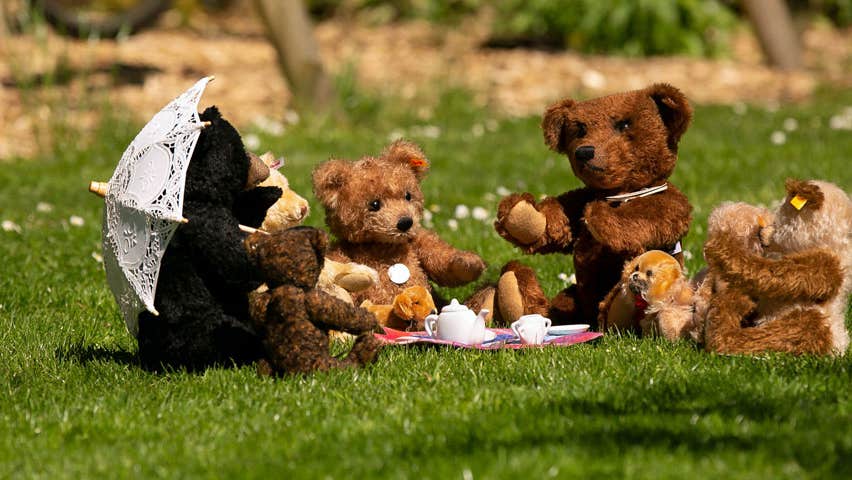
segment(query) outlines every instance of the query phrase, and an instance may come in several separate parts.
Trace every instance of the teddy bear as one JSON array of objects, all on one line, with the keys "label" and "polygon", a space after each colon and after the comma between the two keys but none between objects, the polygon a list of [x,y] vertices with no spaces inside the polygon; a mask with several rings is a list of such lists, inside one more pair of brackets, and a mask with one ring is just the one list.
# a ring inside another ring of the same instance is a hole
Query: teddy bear
[{"label": "teddy bear", "polygon": [[240,223],[257,228],[266,210],[280,198],[282,191],[277,187],[258,187],[265,170],[259,165],[253,165],[245,150],[238,132],[221,115],[214,106],[201,113],[200,120],[211,123],[200,134],[187,169],[184,194],[183,215],[190,221],[178,227],[162,258],[154,304],[160,315],[155,316],[144,310],[138,317],[138,353],[142,366],[156,370],[163,366],[184,367],[190,370],[200,369],[215,364],[250,363],[262,357],[263,350],[258,337],[249,320],[248,294],[262,283],[243,245],[245,235],[240,229]]},{"label": "teddy bear", "polygon": [[[767,216],[760,208],[739,204],[723,206],[724,210],[711,215],[704,253],[708,266],[708,278],[699,290],[704,305],[696,304],[696,313],[704,322],[705,349],[719,353],[744,354],[774,351],[802,354],[844,355],[848,347],[849,336],[845,326],[845,318],[849,296],[852,291],[852,201],[847,193],[832,183],[820,181],[788,180],[785,185],[787,194],[783,203]],[[757,210],[744,220],[740,220],[746,212]],[[755,231],[760,241],[754,240]]]},{"label": "teddy bear", "polygon": [[[309,227],[295,227],[270,234],[253,233],[246,240],[246,248],[263,279],[269,287],[268,291],[252,295],[250,309],[254,327],[261,339],[265,354],[258,364],[259,373],[268,375],[301,374],[341,367],[366,365],[374,361],[382,343],[371,333],[379,327],[376,318],[366,310],[348,304],[317,289],[316,285],[324,260],[328,239],[323,231]],[[353,346],[345,358],[339,359],[332,356],[329,349],[329,329],[346,332],[356,336]]]},{"label": "teddy bear", "polygon": [[366,156],[355,162],[336,159],[323,162],[314,169],[312,177],[314,193],[324,208],[326,224],[337,239],[328,250],[328,258],[344,263],[355,262],[372,268],[378,272],[379,281],[369,289],[352,294],[356,306],[367,300],[375,304],[389,304],[408,287],[421,286],[431,293],[430,280],[441,286],[459,286],[476,280],[485,268],[483,260],[475,253],[456,249],[440,238],[436,233],[421,226],[424,198],[419,184],[427,173],[429,164],[422,150],[413,143],[399,139],[391,144],[377,157]]},{"label": "teddy bear", "polygon": [[517,262],[509,264],[499,279],[495,307],[507,321],[522,313],[540,313],[549,316],[555,323],[597,323],[600,303],[618,282],[625,262],[646,251],[655,249],[669,252],[682,263],[681,242],[690,225],[692,208],[686,196],[668,181],[677,161],[678,143],[691,121],[692,109],[685,96],[676,88],[667,84],[655,84],[643,89],[584,101],[565,99],[548,107],[543,117],[542,126],[545,142],[554,151],[567,155],[572,171],[585,186],[537,202],[531,193],[512,194],[500,200],[495,227],[500,236],[517,246],[526,254],[572,253],[577,283],[565,289],[548,302],[532,270]]},{"label": "teddy bear", "polygon": [[398,295],[394,299],[391,305],[377,305],[365,299],[360,306],[374,314],[382,327],[389,327],[397,330],[414,331],[423,331],[426,317],[437,312],[436,306],[429,291],[421,286],[413,286],[405,289]]},{"label": "teddy bear", "polygon": [[599,326],[604,330],[612,328],[622,331],[632,331],[640,333],[644,336],[660,336],[670,341],[681,339],[697,340],[699,330],[694,319],[694,293],[693,288],[680,263],[672,256],[665,252],[657,250],[650,250],[629,261],[624,267],[620,282],[600,304]]},{"label": "teddy bear", "polygon": [[[249,153],[253,165],[249,178],[266,178],[256,185],[262,187],[272,186],[279,188],[283,192],[279,199],[266,211],[265,216],[246,221],[259,224],[262,231],[272,233],[300,225],[309,214],[309,204],[304,198],[290,188],[288,179],[279,171],[284,161],[277,158],[269,151],[260,156]],[[350,293],[364,290],[378,282],[378,275],[372,268],[352,262],[344,263],[326,259],[316,287],[348,303],[354,303]],[[244,219],[253,212],[246,212]],[[266,286],[262,285],[258,289],[265,290]]]}]

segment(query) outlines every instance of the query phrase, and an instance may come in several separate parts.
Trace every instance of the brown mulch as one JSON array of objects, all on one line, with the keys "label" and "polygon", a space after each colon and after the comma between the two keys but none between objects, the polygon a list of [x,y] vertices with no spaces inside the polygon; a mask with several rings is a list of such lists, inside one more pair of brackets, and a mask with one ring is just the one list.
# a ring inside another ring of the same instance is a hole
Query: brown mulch
[{"label": "brown mulch", "polygon": [[[802,33],[806,68],[798,73],[783,73],[764,66],[754,37],[745,29],[735,36],[732,58],[715,60],[681,57],[621,58],[524,49],[494,50],[480,47],[487,33],[475,20],[454,29],[439,28],[419,21],[372,27],[333,19],[317,26],[316,33],[326,65],[333,74],[354,67],[360,86],[395,92],[407,99],[438,91],[437,85],[455,85],[472,89],[476,100],[508,115],[539,114],[549,102],[568,95],[594,96],[665,81],[682,88],[693,101],[701,103],[774,102],[806,100],[821,82],[852,88],[852,29],[837,30],[822,26],[810,26]],[[266,41],[258,20],[244,13],[196,19],[190,26],[178,26],[175,16],[167,16],[157,28],[120,41],[73,41],[44,30],[35,34],[0,39],[0,158],[33,155],[51,143],[50,121],[64,121],[83,129],[95,124],[104,101],[119,109],[128,109],[144,120],[203,75],[214,74],[217,79],[206,92],[202,104],[216,104],[240,127],[268,118],[281,118],[290,103],[290,94],[279,72],[273,47]],[[37,86],[53,76],[47,87],[20,87],[23,83]]]}]

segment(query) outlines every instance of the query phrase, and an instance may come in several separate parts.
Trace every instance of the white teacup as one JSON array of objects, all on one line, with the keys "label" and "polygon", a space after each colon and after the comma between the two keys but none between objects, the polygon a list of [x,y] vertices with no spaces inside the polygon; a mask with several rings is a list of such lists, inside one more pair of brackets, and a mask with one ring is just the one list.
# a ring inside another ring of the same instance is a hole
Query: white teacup
[{"label": "white teacup", "polygon": [[521,317],[516,321],[511,324],[511,328],[524,344],[537,345],[543,344],[545,336],[548,330],[551,326],[551,320],[539,314],[529,314]]}]

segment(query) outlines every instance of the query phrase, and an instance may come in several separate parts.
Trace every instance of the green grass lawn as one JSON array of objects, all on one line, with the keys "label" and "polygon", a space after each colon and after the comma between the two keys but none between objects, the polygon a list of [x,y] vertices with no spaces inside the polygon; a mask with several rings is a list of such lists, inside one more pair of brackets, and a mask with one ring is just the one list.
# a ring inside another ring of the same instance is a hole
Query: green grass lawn
[{"label": "green grass lawn", "polygon": [[[0,164],[0,218],[20,225],[20,232],[0,232],[0,478],[63,477],[355,478],[370,477],[413,478],[614,478],[849,478],[852,473],[852,360],[768,356],[742,358],[707,355],[689,345],[608,335],[594,344],[558,349],[488,352],[386,347],[374,367],[298,378],[262,379],[250,368],[152,374],[135,365],[135,341],[127,334],[95,256],[100,252],[101,201],[85,190],[89,179],[108,179],[124,148],[140,126],[114,115],[96,131],[77,133],[55,127],[62,141],[53,154]],[[521,255],[493,232],[490,223],[467,218],[450,227],[456,205],[483,206],[493,216],[500,188],[554,194],[579,186],[565,159],[545,149],[536,118],[501,120],[472,105],[465,93],[449,91],[434,109],[352,93],[344,94],[347,114],[331,119],[306,119],[277,136],[247,127],[242,133],[258,135],[261,152],[269,148],[288,157],[283,172],[311,201],[309,171],[331,155],[349,158],[377,151],[398,133],[422,143],[433,167],[422,188],[434,210],[434,229],[455,245],[479,252],[490,264],[485,279],[494,280],[503,262]],[[852,133],[829,128],[829,118],[852,104],[852,92],[822,92],[814,102],[770,111],[755,105],[738,112],[729,107],[701,106],[681,144],[680,163],[672,179],[695,205],[695,221],[685,243],[691,273],[699,268],[708,212],[725,199],[770,204],[783,198],[785,177],[830,179],[849,191],[852,186]],[[560,273],[572,273],[570,256],[529,257],[550,295],[561,289]],[[787,118],[798,122],[781,146],[769,142],[773,131],[783,131]],[[308,224],[322,226],[322,212],[315,208]],[[463,298],[473,288],[441,290]]]}]

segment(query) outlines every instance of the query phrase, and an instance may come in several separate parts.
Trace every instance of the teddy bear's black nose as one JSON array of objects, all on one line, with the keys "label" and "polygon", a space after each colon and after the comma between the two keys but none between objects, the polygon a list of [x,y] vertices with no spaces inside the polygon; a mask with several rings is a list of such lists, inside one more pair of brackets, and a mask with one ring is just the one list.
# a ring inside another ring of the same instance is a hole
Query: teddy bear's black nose
[{"label": "teddy bear's black nose", "polygon": [[594,146],[581,146],[576,149],[575,154],[576,159],[583,162],[586,162],[594,158],[595,150]]},{"label": "teddy bear's black nose", "polygon": [[413,223],[413,219],[410,217],[404,217],[400,218],[397,224],[397,229],[404,232],[409,230],[412,227]]}]

